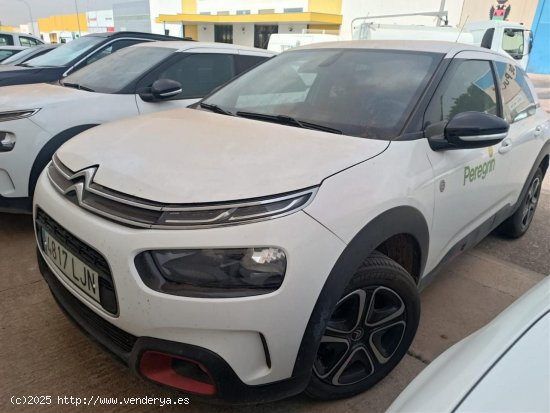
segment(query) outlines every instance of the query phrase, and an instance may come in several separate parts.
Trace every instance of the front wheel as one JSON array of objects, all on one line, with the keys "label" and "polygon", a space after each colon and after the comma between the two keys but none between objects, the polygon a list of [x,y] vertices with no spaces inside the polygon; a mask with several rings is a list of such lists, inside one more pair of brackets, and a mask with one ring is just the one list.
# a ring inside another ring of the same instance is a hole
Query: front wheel
[{"label": "front wheel", "polygon": [[534,217],[540,196],[543,178],[542,170],[539,168],[536,172],[530,184],[527,192],[521,202],[516,212],[500,225],[498,232],[511,238],[518,238],[524,235],[527,231]]},{"label": "front wheel", "polygon": [[411,276],[397,263],[379,252],[374,252],[363,264],[352,278],[342,297],[338,302],[329,320],[318,349],[313,368],[312,378],[305,392],[315,398],[327,400],[353,396],[370,388],[388,374],[398,363],[406,353],[415,335],[418,325],[420,313],[419,297],[416,286]]}]

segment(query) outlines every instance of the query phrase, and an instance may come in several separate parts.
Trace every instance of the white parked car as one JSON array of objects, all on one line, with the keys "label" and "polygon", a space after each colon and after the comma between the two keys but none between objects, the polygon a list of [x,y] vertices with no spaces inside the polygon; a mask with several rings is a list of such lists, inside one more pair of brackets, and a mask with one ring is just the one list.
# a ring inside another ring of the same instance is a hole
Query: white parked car
[{"label": "white parked car", "polygon": [[413,380],[389,408],[387,412],[416,412],[420,413],[435,412],[550,412],[550,277],[546,277],[489,324],[467,338],[456,344],[437,358]]},{"label": "white parked car", "polygon": [[478,47],[445,42],[399,41],[355,41],[312,45],[287,51],[232,81],[193,108],[179,109],[115,122],[86,131],[60,148],[36,186],[34,209],[40,269],[61,306],[82,327],[141,376],[182,391],[231,402],[272,400],[303,392],[321,399],[348,397],[368,389],[388,374],[405,354],[415,334],[420,314],[419,290],[429,282],[441,266],[497,228],[515,238],[526,232],[534,215],[550,154],[550,118],[538,105],[531,82],[512,59]]},{"label": "white parked car", "polygon": [[22,212],[31,210],[34,188],[39,175],[57,149],[65,142],[81,132],[99,124],[140,114],[185,107],[197,101],[219,86],[241,73],[271,57],[272,53],[258,49],[215,43],[183,42],[171,41],[167,42],[149,42],[125,48],[70,75],[56,84],[34,84],[3,87],[0,96],[0,211]]},{"label": "white parked car", "polygon": [[14,46],[31,47],[38,46],[44,44],[43,40],[33,35],[21,33],[9,32],[0,32],[0,46]]}]

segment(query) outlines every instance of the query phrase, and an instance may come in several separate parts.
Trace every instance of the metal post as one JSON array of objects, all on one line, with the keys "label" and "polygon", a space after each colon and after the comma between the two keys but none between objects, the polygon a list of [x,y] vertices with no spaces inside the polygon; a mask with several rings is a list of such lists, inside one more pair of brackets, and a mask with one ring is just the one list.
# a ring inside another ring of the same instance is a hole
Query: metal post
[{"label": "metal post", "polygon": [[79,33],[79,37],[81,37],[82,36],[81,31],[81,29],[79,17],[79,12],[78,7],[77,0],[74,0],[76,12],[77,21]]},{"label": "metal post", "polygon": [[31,8],[27,1],[25,0],[17,0],[25,4],[28,9],[30,19],[31,27],[31,34],[35,35],[34,27],[34,23]]}]

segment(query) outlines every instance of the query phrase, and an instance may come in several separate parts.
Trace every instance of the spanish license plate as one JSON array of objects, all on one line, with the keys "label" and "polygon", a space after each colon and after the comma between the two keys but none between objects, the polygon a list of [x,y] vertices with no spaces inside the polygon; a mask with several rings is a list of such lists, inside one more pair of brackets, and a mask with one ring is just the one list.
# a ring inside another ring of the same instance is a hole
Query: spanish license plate
[{"label": "spanish license plate", "polygon": [[85,293],[96,301],[100,303],[99,284],[99,278],[98,273],[85,264],[66,249],[54,238],[48,232],[43,229],[42,233],[45,244],[45,250],[46,254],[65,277],[69,281]]}]

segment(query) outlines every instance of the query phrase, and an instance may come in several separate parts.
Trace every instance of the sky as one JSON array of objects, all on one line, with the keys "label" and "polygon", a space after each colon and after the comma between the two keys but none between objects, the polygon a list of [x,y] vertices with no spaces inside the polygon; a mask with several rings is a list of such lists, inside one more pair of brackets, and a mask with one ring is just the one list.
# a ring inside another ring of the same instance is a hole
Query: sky
[{"label": "sky", "polygon": [[[67,14],[71,14],[75,13],[75,0],[25,0],[30,6],[34,21],[41,17],[47,17],[52,15]],[[5,25],[12,25],[27,24],[30,20],[28,8],[23,0],[0,0],[0,24]],[[78,6],[79,12],[98,10],[111,9],[113,4],[118,3],[123,3],[130,0],[76,0]]]}]

